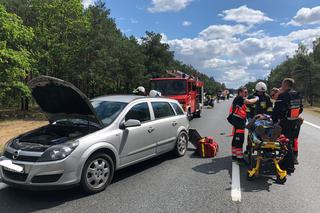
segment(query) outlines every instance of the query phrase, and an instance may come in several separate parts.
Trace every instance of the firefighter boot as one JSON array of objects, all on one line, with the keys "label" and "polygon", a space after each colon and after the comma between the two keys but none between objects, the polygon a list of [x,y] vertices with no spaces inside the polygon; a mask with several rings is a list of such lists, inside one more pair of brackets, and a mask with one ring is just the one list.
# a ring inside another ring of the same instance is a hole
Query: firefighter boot
[{"label": "firefighter boot", "polygon": [[293,156],[294,164],[297,165],[299,164],[298,159],[298,151],[294,151],[293,154]]}]

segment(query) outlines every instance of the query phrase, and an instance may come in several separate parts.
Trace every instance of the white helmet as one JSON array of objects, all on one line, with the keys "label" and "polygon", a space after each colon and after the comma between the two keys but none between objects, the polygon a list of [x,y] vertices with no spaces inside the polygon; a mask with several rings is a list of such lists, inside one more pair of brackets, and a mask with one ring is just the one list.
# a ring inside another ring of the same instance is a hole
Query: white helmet
[{"label": "white helmet", "polygon": [[267,91],[267,87],[265,83],[263,82],[258,82],[255,87],[255,90],[259,92],[266,92]]},{"label": "white helmet", "polygon": [[133,92],[134,93],[145,93],[145,88],[142,86],[140,86],[136,88]]},{"label": "white helmet", "polygon": [[151,90],[149,93],[149,96],[152,97],[157,97],[161,96],[161,93],[155,90]]}]

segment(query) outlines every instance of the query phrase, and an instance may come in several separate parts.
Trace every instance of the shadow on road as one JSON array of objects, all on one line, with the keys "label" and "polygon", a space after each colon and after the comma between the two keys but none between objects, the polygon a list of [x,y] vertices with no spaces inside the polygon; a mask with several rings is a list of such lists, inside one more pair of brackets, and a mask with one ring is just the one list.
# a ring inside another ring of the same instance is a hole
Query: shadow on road
[{"label": "shadow on road", "polygon": [[[232,170],[231,157],[229,156],[225,156],[227,157],[217,158],[213,158],[211,163],[205,163],[192,168],[194,171],[210,175],[216,174],[222,171],[228,171],[230,177],[231,179]],[[194,156],[192,157],[196,157],[198,158],[200,157]]]},{"label": "shadow on road", "polygon": [[272,162],[263,162],[260,169],[260,173],[254,180],[250,181],[247,180],[247,167],[242,167],[240,168],[241,182],[241,187],[242,191],[247,192],[269,191],[270,191],[270,186],[274,184],[278,184],[274,181],[276,181],[275,171],[274,166]]},{"label": "shadow on road", "polygon": [[39,192],[27,191],[8,187],[0,190],[0,212],[13,212],[17,213],[24,212],[30,212],[42,210],[50,208],[61,205],[67,201],[79,199],[86,196],[79,188],[70,189],[61,191],[53,191]]},{"label": "shadow on road", "polygon": [[[241,189],[242,191],[247,192],[270,191],[270,185],[275,184],[275,176],[273,164],[268,162],[264,162],[262,166],[261,173],[256,179],[252,181],[248,181],[246,177],[247,171],[247,166],[240,166]],[[209,175],[213,175],[223,171],[227,170],[231,180],[232,178],[232,161],[230,155],[225,157],[212,159],[212,162],[202,164],[192,168],[194,171],[203,173]],[[230,188],[225,189],[230,191]],[[196,157],[195,155],[190,157]]]},{"label": "shadow on road", "polygon": [[[8,212],[21,213],[37,211],[48,209],[61,205],[69,201],[75,200],[83,198],[87,196],[80,188],[80,187],[69,189],[57,191],[29,191],[11,188],[12,187],[7,187],[0,190],[0,212],[4,213]],[[171,153],[168,153],[132,166],[126,168],[116,172],[112,183],[118,182],[158,165],[166,161],[176,159]]]}]

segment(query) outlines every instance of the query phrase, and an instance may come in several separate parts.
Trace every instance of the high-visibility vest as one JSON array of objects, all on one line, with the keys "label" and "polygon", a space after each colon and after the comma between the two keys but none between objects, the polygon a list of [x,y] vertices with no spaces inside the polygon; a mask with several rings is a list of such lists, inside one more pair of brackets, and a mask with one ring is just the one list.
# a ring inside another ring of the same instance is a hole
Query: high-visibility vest
[{"label": "high-visibility vest", "polygon": [[236,116],[242,119],[246,119],[247,114],[246,109],[247,111],[247,107],[244,103],[241,107],[238,105],[237,104],[235,108],[234,109],[233,104],[230,108],[229,112],[230,114],[233,113],[234,115],[235,116]]},{"label": "high-visibility vest", "polygon": [[288,110],[287,108],[286,118],[289,120],[297,120],[301,111],[301,99],[299,93],[295,91],[289,91],[290,100],[288,104]]}]

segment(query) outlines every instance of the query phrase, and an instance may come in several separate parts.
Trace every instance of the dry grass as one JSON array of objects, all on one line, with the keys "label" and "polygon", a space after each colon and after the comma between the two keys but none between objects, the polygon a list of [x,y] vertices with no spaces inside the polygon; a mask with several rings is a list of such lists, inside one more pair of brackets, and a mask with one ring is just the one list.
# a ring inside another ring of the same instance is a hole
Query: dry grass
[{"label": "dry grass", "polygon": [[8,121],[1,121],[0,124],[0,151],[2,150],[4,143],[5,143],[10,139],[23,133],[28,131],[42,126],[48,124],[48,122],[46,121],[39,121],[21,120],[12,120]]},{"label": "dry grass", "polygon": [[312,113],[317,114],[319,115],[320,113],[320,107],[312,107],[305,105],[303,106],[305,106],[304,109],[304,110]]}]

